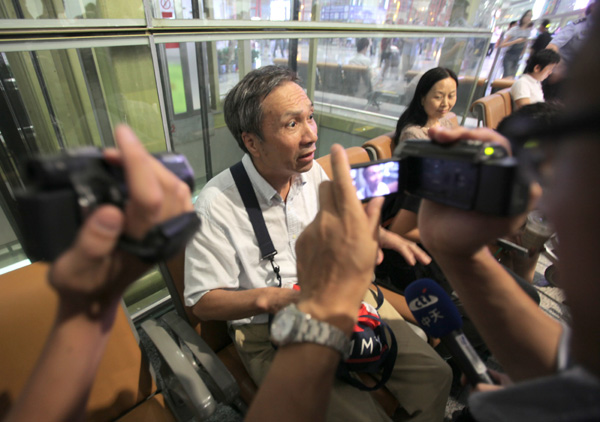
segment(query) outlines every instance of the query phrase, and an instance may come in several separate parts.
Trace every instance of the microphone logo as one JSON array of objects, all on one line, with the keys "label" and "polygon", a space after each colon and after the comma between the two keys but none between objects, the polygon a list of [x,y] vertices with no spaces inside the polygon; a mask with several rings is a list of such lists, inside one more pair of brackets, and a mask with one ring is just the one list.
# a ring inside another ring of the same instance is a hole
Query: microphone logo
[{"label": "microphone logo", "polygon": [[409,302],[409,308],[412,312],[419,311],[425,308],[435,305],[439,300],[437,296],[431,295],[423,294],[418,296]]}]

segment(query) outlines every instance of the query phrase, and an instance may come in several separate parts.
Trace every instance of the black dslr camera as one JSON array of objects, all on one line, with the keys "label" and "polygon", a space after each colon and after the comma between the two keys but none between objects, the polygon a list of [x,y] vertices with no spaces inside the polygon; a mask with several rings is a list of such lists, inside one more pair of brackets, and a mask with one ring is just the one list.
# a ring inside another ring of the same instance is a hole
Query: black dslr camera
[{"label": "black dslr camera", "polygon": [[[71,245],[79,228],[89,213],[101,204],[111,204],[123,208],[128,196],[123,169],[105,162],[101,149],[92,147],[66,151],[53,156],[31,158],[25,165],[26,189],[15,193],[20,213],[20,226],[24,239],[24,250],[32,260],[52,261]],[[118,246],[147,261],[154,261],[167,258],[178,250],[177,242],[182,242],[181,247],[194,232],[200,223],[195,213],[186,213],[155,227],[141,243],[122,237]],[[153,154],[161,163],[194,190],[194,173],[186,158],[182,155],[170,153]]]},{"label": "black dslr camera", "polygon": [[[359,198],[365,201],[374,196],[380,196],[399,191],[411,194],[460,209],[477,211],[494,215],[507,216],[521,213],[526,210],[529,197],[529,183],[516,159],[510,156],[501,145],[476,141],[463,141],[452,144],[442,144],[421,140],[407,140],[398,158],[354,165],[351,170]],[[369,178],[372,184],[367,196],[365,186]]]}]

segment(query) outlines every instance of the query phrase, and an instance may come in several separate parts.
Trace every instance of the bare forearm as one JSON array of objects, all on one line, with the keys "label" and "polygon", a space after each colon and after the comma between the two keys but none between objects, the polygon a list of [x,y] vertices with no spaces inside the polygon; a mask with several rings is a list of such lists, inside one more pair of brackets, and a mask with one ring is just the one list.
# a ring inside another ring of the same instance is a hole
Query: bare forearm
[{"label": "bare forearm", "polygon": [[45,347],[34,370],[17,402],[6,420],[8,422],[42,420],[46,421],[83,420],[88,396],[110,334],[115,311],[111,310],[104,317],[91,320],[85,313],[72,316],[59,316],[50,334]]},{"label": "bare forearm", "polygon": [[515,101],[516,110],[526,105],[530,104],[530,98],[528,97],[524,98],[523,98],[516,100]]},{"label": "bare forearm", "polygon": [[273,287],[262,288],[249,290],[231,291],[219,289],[213,290],[205,294],[196,304],[193,309],[195,315],[204,320],[233,320],[247,318],[256,315],[266,313],[274,313],[288,304],[296,301],[298,296],[298,292],[290,289],[285,289]]},{"label": "bare forearm", "polygon": [[553,373],[556,369],[557,349],[562,329],[559,323],[545,314],[517,284],[514,280],[491,255],[487,249],[483,249],[470,260],[439,254],[433,254],[457,293],[466,310],[494,355],[498,358],[513,380],[521,380]]},{"label": "bare forearm", "polygon": [[334,350],[326,347],[310,343],[299,343],[289,345],[279,349],[265,379],[253,401],[245,420],[249,422],[279,421],[284,419],[289,422],[324,421],[334,379],[335,371],[340,359],[340,354]]}]

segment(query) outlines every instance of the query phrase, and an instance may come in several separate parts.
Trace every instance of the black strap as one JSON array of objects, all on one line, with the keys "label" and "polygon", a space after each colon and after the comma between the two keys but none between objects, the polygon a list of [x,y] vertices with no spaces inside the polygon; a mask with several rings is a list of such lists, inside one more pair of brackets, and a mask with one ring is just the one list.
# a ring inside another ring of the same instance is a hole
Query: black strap
[{"label": "black strap", "polygon": [[282,283],[279,266],[274,262],[274,257],[277,253],[267,229],[266,224],[255,193],[248,175],[241,161],[230,167],[230,170],[247,212],[255,233],[263,259],[269,259],[276,276],[279,283],[280,288]]}]

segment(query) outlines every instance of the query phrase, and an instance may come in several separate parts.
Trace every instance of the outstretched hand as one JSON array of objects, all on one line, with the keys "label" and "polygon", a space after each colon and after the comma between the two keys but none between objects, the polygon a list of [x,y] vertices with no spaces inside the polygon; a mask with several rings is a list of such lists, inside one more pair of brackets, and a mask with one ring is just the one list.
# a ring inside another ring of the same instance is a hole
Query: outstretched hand
[{"label": "outstretched hand", "polygon": [[118,302],[124,290],[150,266],[129,254],[115,249],[119,236],[123,233],[134,239],[141,240],[149,230],[157,224],[193,209],[191,201],[189,187],[148,153],[130,128],[126,126],[118,126],[115,132],[115,139],[120,150],[110,149],[105,151],[105,159],[114,164],[123,165],[129,196],[124,211],[112,205],[104,205],[95,210],[84,222],[73,245],[54,262],[49,273],[49,281],[59,294],[65,312],[84,312],[92,316],[98,316],[108,308],[113,308]]},{"label": "outstretched hand", "polygon": [[343,329],[351,331],[355,321],[360,303],[372,279],[378,246],[379,218],[382,199],[376,198],[370,201],[365,209],[357,198],[355,189],[350,176],[350,167],[344,149],[339,145],[334,145],[331,149],[333,180],[320,184],[320,210],[315,219],[303,232],[296,245],[298,264],[298,279],[301,286],[301,295],[299,308],[322,320],[342,317],[345,321]]}]

